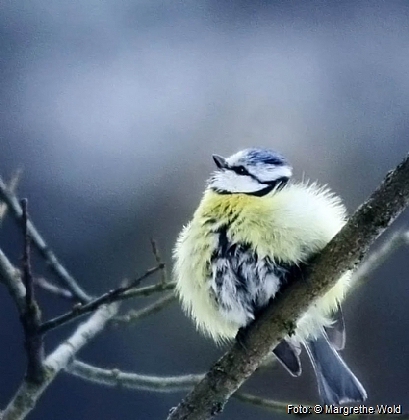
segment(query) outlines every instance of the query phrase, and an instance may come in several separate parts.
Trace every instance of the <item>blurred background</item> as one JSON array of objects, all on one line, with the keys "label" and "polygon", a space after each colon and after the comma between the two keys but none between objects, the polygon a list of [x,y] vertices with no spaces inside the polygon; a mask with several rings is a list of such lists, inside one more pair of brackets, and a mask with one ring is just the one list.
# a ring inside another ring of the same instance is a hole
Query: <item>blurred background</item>
[{"label": "blurred background", "polygon": [[[155,263],[148,240],[154,236],[169,267],[175,238],[198,204],[209,173],[214,169],[211,154],[229,155],[247,146],[267,146],[281,151],[294,166],[296,178],[306,177],[330,185],[344,200],[351,213],[372,192],[388,170],[395,166],[409,149],[409,3],[405,1],[250,1],[62,0],[2,1],[0,17],[0,174],[7,180],[16,168],[23,168],[19,196],[28,198],[31,217],[52,248],[88,292],[97,294],[117,286],[123,277],[143,272]],[[402,248],[344,303],[348,335],[344,357],[370,394],[368,404],[400,404],[409,411],[409,316],[408,249]],[[146,374],[169,375],[204,372],[224,350],[200,336],[176,304],[133,326],[105,332],[79,354],[82,360],[104,367],[114,367]],[[178,403],[185,393],[163,394],[104,388],[61,373],[42,398],[29,419],[164,419],[169,409]],[[15,307],[2,286],[0,290],[0,407],[4,407],[14,393],[26,369],[22,333]],[[280,369],[258,371],[246,384],[244,390],[283,401],[318,401],[315,379],[304,354],[304,374],[296,380]],[[0,232],[0,246],[17,265],[21,254],[21,233],[12,219],[6,219]],[[281,416],[231,399],[220,419],[269,419]],[[39,292],[45,318],[70,309],[68,304]],[[47,343],[48,350],[74,330],[73,324],[52,334]],[[398,229],[409,226],[409,212],[400,217],[376,246]],[[34,258],[34,272],[52,278],[40,258]],[[153,300],[139,297],[127,305],[138,309]]]}]

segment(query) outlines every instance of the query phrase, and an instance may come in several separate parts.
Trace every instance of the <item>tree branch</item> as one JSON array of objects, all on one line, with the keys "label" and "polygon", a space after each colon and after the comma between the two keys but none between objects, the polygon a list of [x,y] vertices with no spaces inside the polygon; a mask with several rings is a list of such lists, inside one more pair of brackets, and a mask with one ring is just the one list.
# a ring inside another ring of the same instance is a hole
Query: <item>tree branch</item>
[{"label": "tree branch", "polygon": [[120,323],[124,323],[127,324],[136,322],[148,316],[158,312],[168,305],[176,300],[176,296],[172,293],[159,299],[150,305],[137,311],[133,310],[129,311],[126,315],[117,316],[111,320],[116,325]]},{"label": "tree branch", "polygon": [[[10,192],[14,193],[20,181],[22,171],[23,170],[19,169],[18,170],[14,172],[9,183],[7,187]],[[1,224],[6,214],[8,209],[7,204],[3,203],[0,203],[0,224]]]},{"label": "tree branch", "polygon": [[314,300],[323,295],[332,287],[343,273],[354,268],[360,262],[370,246],[375,240],[407,206],[409,199],[409,154],[403,161],[395,170],[388,173],[383,182],[367,201],[358,209],[343,228],[315,259],[308,268],[308,282],[296,282],[275,299],[243,333],[240,338],[241,344],[236,342],[229,351],[210,368],[206,375],[170,414],[167,420],[206,420],[220,413],[230,397],[255,370],[262,360],[293,328],[299,318],[308,308]]},{"label": "tree branch", "polygon": [[116,314],[118,309],[118,303],[104,306],[90,316],[90,318],[78,327],[71,337],[56,348],[53,353],[48,356],[44,362],[44,366],[46,370],[46,375],[40,383],[35,383],[25,380],[20,387],[16,394],[6,408],[2,415],[2,420],[23,420],[34,407],[40,397],[54,379],[57,374],[68,365],[82,347],[88,343],[99,333],[103,330],[108,320]]},{"label": "tree branch", "polygon": [[[204,374],[193,374],[174,376],[163,376],[145,375],[122,371],[118,369],[106,369],[97,367],[74,359],[65,369],[67,372],[77,377],[90,382],[105,386],[122,388],[162,393],[174,393],[189,390],[200,381],[204,378]],[[272,410],[287,413],[287,404],[282,402],[263,398],[253,395],[245,393],[235,393],[233,398]]]},{"label": "tree branch", "polygon": [[11,296],[15,302],[20,315],[20,316],[24,313],[26,305],[26,298],[25,300],[26,292],[25,287],[21,279],[20,273],[11,263],[0,248],[0,280],[7,288]]},{"label": "tree branch", "polygon": [[368,257],[363,261],[354,273],[352,279],[353,285],[358,285],[362,283],[368,279],[370,275],[386,261],[396,250],[405,245],[409,245],[409,230],[406,230],[394,233],[380,248],[370,253]]},{"label": "tree branch", "polygon": [[176,392],[190,389],[205,376],[202,374],[193,374],[174,376],[160,377],[162,376],[145,375],[120,371],[119,369],[106,369],[95,367],[77,360],[75,360],[67,366],[65,370],[71,374],[85,380],[108,386],[112,386],[156,392]]},{"label": "tree branch", "polygon": [[164,268],[163,263],[146,271],[144,274],[133,281],[128,285],[114,289],[91,301],[83,305],[76,305],[73,310],[43,323],[38,330],[38,334],[45,334],[51,330],[66,324],[85,314],[92,312],[99,308],[100,306],[120,300],[121,295],[131,289],[139,285],[142,281],[156,272]]},{"label": "tree branch", "polygon": [[141,288],[135,288],[123,293],[118,300],[123,300],[141,296],[149,296],[156,293],[168,290],[174,290],[176,283],[174,282],[168,282],[166,283],[159,283],[154,285]]},{"label": "tree branch", "polygon": [[151,245],[153,254],[158,265],[163,265],[163,268],[161,272],[161,282],[162,284],[166,284],[168,280],[167,277],[167,271],[161,257],[156,241],[152,238],[151,239]]},{"label": "tree branch", "polygon": [[40,310],[35,300],[34,293],[33,277],[31,272],[30,249],[30,238],[27,227],[28,216],[27,205],[27,199],[21,201],[23,212],[24,248],[23,265],[23,277],[26,290],[25,303],[25,308],[24,312],[21,316],[21,320],[25,334],[25,345],[27,356],[27,381],[41,383],[45,372],[43,367],[44,349],[43,336],[37,334],[38,329],[41,322]]},{"label": "tree branch", "polygon": [[62,288],[57,286],[43,277],[38,277],[40,278],[34,278],[34,284],[40,288],[54,295],[62,298],[66,300],[75,300],[75,299],[72,293],[67,289]]},{"label": "tree branch", "polygon": [[[33,243],[51,269],[62,283],[65,286],[72,292],[81,303],[85,303],[91,300],[91,297],[83,290],[60,262],[52,251],[48,246],[31,221],[29,220],[27,224],[29,234],[32,239]],[[9,210],[20,224],[23,212],[17,198],[7,186],[0,177],[0,200],[7,204]]]}]

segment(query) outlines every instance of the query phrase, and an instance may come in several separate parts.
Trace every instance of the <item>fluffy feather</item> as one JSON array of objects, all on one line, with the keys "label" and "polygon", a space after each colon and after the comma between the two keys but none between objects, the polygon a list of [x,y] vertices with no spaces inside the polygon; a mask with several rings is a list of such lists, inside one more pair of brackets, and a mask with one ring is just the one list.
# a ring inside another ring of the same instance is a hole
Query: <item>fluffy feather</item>
[{"label": "fluffy feather", "polygon": [[[262,269],[261,265],[268,261],[278,265],[298,265],[323,248],[345,223],[346,211],[340,200],[327,188],[313,184],[291,183],[279,190],[275,190],[262,197],[244,194],[219,194],[210,188],[206,190],[203,198],[191,221],[181,232],[174,250],[174,273],[177,283],[177,290],[184,309],[194,320],[199,330],[217,341],[233,339],[239,328],[247,324],[252,318],[251,311],[235,306],[233,301],[227,304],[225,309],[217,302],[215,290],[216,284],[214,276],[215,264],[230,264],[227,260],[214,261],[214,254],[220,246],[220,232],[225,228],[226,239],[232,244],[245,244],[259,256],[252,267],[257,270]],[[331,324],[331,314],[343,298],[349,285],[349,275],[345,274],[325,296],[316,301],[298,322],[296,332],[289,340],[298,343],[318,336],[323,327]],[[264,305],[277,292],[281,279],[279,274],[271,271],[263,287]],[[230,297],[234,296],[234,280],[225,276],[228,288],[224,293]],[[244,258],[242,252],[237,258]]]}]

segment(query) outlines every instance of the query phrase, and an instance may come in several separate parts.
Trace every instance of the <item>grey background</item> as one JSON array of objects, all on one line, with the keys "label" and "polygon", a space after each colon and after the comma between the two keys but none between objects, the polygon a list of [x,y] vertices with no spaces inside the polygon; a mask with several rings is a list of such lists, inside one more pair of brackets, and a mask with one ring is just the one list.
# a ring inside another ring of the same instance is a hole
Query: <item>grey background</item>
[{"label": "grey background", "polygon": [[[352,212],[408,150],[409,78],[409,3],[405,1],[338,2],[232,1],[58,1],[34,0],[30,2],[2,0],[0,18],[0,173],[6,178],[19,166],[24,170],[19,194],[28,198],[32,218],[53,249],[87,290],[96,294],[116,286],[123,277],[152,266],[154,262],[149,250],[149,237],[155,236],[168,263],[176,235],[195,209],[212,166],[211,153],[227,155],[247,146],[270,146],[282,152],[293,163],[296,178],[305,177],[329,184],[343,199]],[[368,390],[369,403],[401,404],[408,411],[409,348],[408,279],[408,249],[401,249],[363,286],[350,296],[344,306],[349,336],[344,357]],[[80,353],[82,359],[102,366],[115,367],[147,374],[178,374],[203,371],[224,351],[199,335],[176,304],[132,327],[106,332]],[[177,404],[184,393],[166,395],[104,388],[61,374],[32,413],[30,419],[164,419],[169,408]],[[24,373],[23,339],[16,311],[4,288],[0,288],[0,355],[0,407],[10,399]],[[316,385],[308,363],[304,364],[305,375],[296,380],[280,370],[258,372],[245,386],[245,390],[285,401],[317,401]],[[21,254],[21,236],[13,221],[8,219],[0,231],[0,245],[16,263]],[[231,401],[220,419],[271,419],[279,416],[258,408]],[[46,318],[68,309],[67,304],[44,295],[40,296]],[[48,350],[74,329],[72,325],[53,334],[47,342]],[[408,225],[407,211],[387,233]],[[37,257],[33,264],[36,274],[49,273]],[[131,303],[136,308],[150,302],[141,298]]]}]

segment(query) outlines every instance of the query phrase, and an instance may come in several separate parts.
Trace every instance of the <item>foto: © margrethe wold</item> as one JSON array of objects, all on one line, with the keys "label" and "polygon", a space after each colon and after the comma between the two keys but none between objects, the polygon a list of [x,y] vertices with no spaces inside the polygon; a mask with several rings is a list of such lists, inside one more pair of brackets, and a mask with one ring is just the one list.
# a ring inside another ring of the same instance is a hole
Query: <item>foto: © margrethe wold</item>
[{"label": "foto: \u00a9 margrethe wold", "polygon": [[354,414],[402,414],[402,405],[380,405],[370,406],[364,405],[352,406],[326,405],[320,405],[318,404],[313,406],[303,405],[298,405],[288,404],[287,407],[287,414],[340,414],[346,416]]}]

